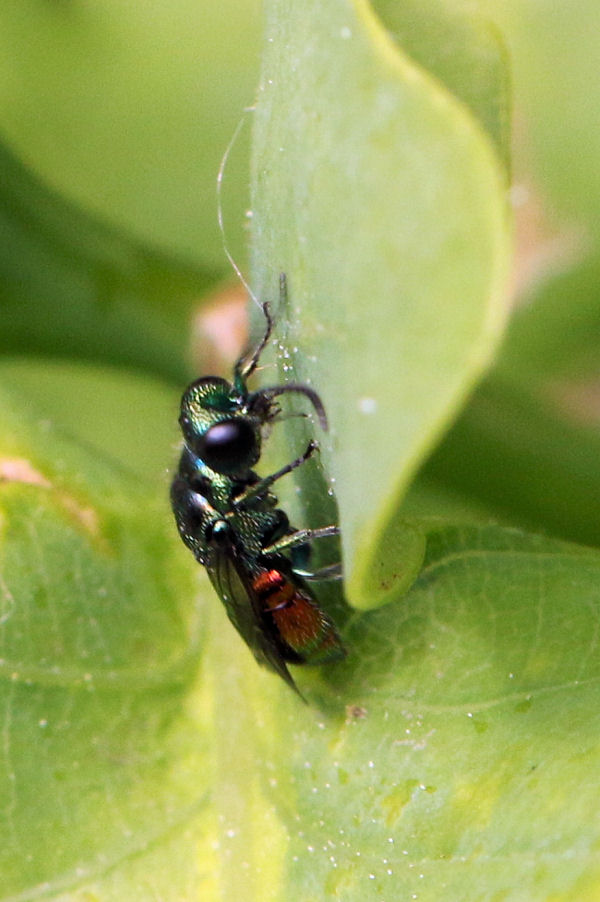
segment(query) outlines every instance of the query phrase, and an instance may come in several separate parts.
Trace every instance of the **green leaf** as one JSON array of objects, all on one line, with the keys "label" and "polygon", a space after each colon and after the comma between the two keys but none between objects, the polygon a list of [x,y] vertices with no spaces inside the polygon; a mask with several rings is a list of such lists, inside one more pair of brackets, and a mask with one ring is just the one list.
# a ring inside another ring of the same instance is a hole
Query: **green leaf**
[{"label": "green leaf", "polygon": [[6,148],[0,145],[0,221],[3,237],[0,249],[2,285],[0,292],[0,352],[26,353],[100,360],[151,370],[183,382],[187,372],[185,356],[191,302],[216,281],[216,273],[183,267],[168,257],[154,253],[94,219],[43,186]]},{"label": "green leaf", "polygon": [[50,424],[105,460],[152,486],[157,479],[164,485],[166,468],[175,460],[174,449],[179,439],[177,420],[179,401],[178,393],[163,383],[144,374],[136,374],[89,364],[25,358],[2,358],[0,362],[0,383],[22,399],[22,403],[28,414]]},{"label": "green leaf", "polygon": [[[144,244],[195,267],[223,270],[225,261],[217,225],[215,186],[220,160],[244,108],[253,101],[257,72],[260,17],[256,0],[230,0],[199,4],[190,0],[172,0],[168,3],[142,0],[133,5],[107,0],[82,8],[77,4],[25,2],[0,9],[0,123],[3,133],[22,159],[27,160],[44,182],[81,207]],[[247,154],[232,153],[226,176],[230,242],[238,251],[243,245],[243,233],[234,226],[242,222],[247,203]]]},{"label": "green leaf", "polygon": [[567,9],[519,0],[505,4],[484,3],[477,4],[502,21],[511,54],[518,125],[514,150],[516,181],[513,197],[517,214],[518,255],[516,267],[518,303],[496,365],[426,467],[425,476],[443,490],[457,492],[472,503],[487,506],[496,516],[565,538],[597,546],[600,540],[597,511],[600,492],[598,481],[598,380],[600,333],[598,226],[600,187],[597,164],[598,130],[594,121],[596,82],[593,74],[596,62],[592,51],[598,24],[598,6],[585,0]]},{"label": "green leaf", "polygon": [[483,384],[426,465],[424,471],[426,477],[477,502],[505,520],[586,544],[600,545],[600,526],[598,520],[600,439],[596,430],[572,422],[558,415],[556,408],[517,385],[495,376]]},{"label": "green leaf", "polygon": [[[0,396],[0,685],[3,750],[0,762],[0,807],[4,840],[0,852],[0,890],[4,898],[30,898],[42,891],[53,894],[136,857],[152,844],[168,843],[204,815],[208,784],[198,776],[207,773],[207,739],[201,720],[191,716],[190,703],[201,634],[201,612],[195,603],[197,588],[168,511],[166,480],[141,481],[93,450],[66,438],[48,418],[29,414],[24,395]],[[130,410],[130,421],[143,429],[143,408]],[[91,387],[71,376],[73,394]],[[124,390],[119,402],[126,405],[134,395]],[[152,437],[152,419],[145,426],[145,441]]]},{"label": "green leaf", "polygon": [[[333,429],[321,441],[330,482],[320,478],[316,460],[302,468],[306,484],[284,507],[299,525],[331,522],[334,486],[342,516],[352,602],[379,610],[336,610],[349,654],[343,663],[293,670],[308,706],[254,662],[199,568],[179,542],[168,506],[167,467],[175,462],[177,397],[156,379],[54,360],[6,359],[0,367],[0,848],[0,897],[17,902],[43,897],[66,902],[145,902],[148,898],[311,902],[331,897],[360,902],[416,898],[423,902],[595,900],[600,892],[599,820],[596,803],[600,555],[587,549],[501,527],[466,525],[492,509],[519,520],[572,528],[594,529],[596,441],[573,430],[566,434],[502,373],[483,385],[464,415],[476,417],[437,473],[434,460],[402,507],[404,489],[491,357],[501,326],[507,243],[503,200],[501,71],[491,43],[471,22],[432,4],[396,9],[401,51],[360,0],[285,6],[271,2],[263,87],[256,118],[255,275],[261,299],[273,296],[279,271],[289,274],[289,306],[276,312],[285,378],[311,382],[324,398]],[[82,229],[51,204],[34,217],[36,191],[31,191],[23,223],[42,249],[47,230],[63,236],[64,266],[52,289],[47,341],[38,318],[29,345],[18,301],[0,325],[20,322],[21,346],[12,336],[5,346],[57,355],[80,306],[60,290],[73,259],[78,280],[81,259],[108,260],[111,274],[135,268],[128,286],[134,296],[150,271],[116,264],[123,247],[112,233]],[[112,359],[168,373],[174,332],[163,344],[143,295]],[[100,318],[86,315],[78,322],[85,355],[101,357]],[[43,270],[26,259],[29,299],[42,298]],[[278,425],[260,463],[268,473],[271,455],[285,455]],[[80,8],[58,6],[38,15],[75,20]],[[287,439],[293,441],[316,428],[296,418]],[[18,271],[20,243],[13,242],[4,260]],[[463,80],[470,65],[487,75],[475,86]],[[25,0],[22,22],[34,13]]]},{"label": "green leaf", "polygon": [[399,591],[418,568],[423,552],[423,537],[396,548],[401,551],[379,582],[373,578],[394,548],[382,539],[408,482],[488,362],[503,325],[508,246],[504,172],[489,139],[468,109],[396,46],[364,2],[305,3],[294,14],[285,3],[268,3],[263,70],[255,118],[253,212],[254,281],[259,298],[274,297],[278,272],[288,276],[289,306],[285,311],[284,364],[296,381],[310,381],[322,396],[332,424],[331,434],[322,441],[324,463],[334,479],[342,529],[348,596],[356,606],[369,607],[391,598],[394,573]]},{"label": "green leaf", "polygon": [[[0,701],[3,754],[0,765],[4,839],[0,891],[25,898],[40,891],[65,902],[91,895],[100,900],[145,899],[150,887],[164,898],[308,899],[336,893],[351,902],[418,893],[420,900],[479,899],[482,885],[499,894],[523,886],[532,902],[553,893],[592,898],[598,886],[596,807],[593,794],[579,792],[596,768],[595,631],[600,607],[598,555],[513,531],[421,524],[429,540],[426,566],[406,598],[372,613],[353,615],[344,633],[351,654],[343,664],[295,674],[311,705],[304,707],[282,682],[257,667],[212,594],[199,613],[191,605],[193,563],[177,543],[166,504],[154,499],[153,490],[62,437],[46,420],[30,426],[21,406],[3,401],[2,450],[5,481],[7,460],[22,464],[0,488],[3,521]],[[130,412],[130,430],[148,442],[155,426],[148,409],[135,407],[125,379],[112,394],[117,424],[119,403]],[[201,674],[192,678],[200,615],[203,634]],[[70,373],[48,370],[47,379],[60,385]],[[93,385],[89,378],[73,384],[84,395]]]},{"label": "green leaf", "polygon": [[599,340],[600,336],[600,308],[598,302],[598,285],[600,281],[600,254],[592,255],[541,283],[527,304],[516,310],[498,365],[502,376],[535,385],[543,382],[553,384],[590,381],[594,380],[600,366]]},{"label": "green leaf", "polygon": [[600,9],[594,0],[578,0],[571,4],[540,4],[531,0],[514,0],[501,4],[484,0],[478,0],[478,5],[500,22],[509,48],[512,63],[515,104],[522,122],[522,133],[516,149],[518,177],[524,179],[525,186],[541,192],[545,211],[556,224],[585,226],[584,246],[590,237],[597,246],[599,237],[598,198],[600,194],[600,175],[597,164],[600,153],[600,135],[597,113],[600,103],[600,88],[597,77],[597,34],[600,27]]},{"label": "green leaf", "polygon": [[[46,416],[30,422],[21,401],[2,398],[0,503],[2,509],[0,664],[0,821],[4,838],[0,865],[0,892],[8,898],[31,898],[40,893],[60,901],[144,899],[152,892],[164,899],[308,899],[337,893],[350,902],[417,894],[421,900],[480,899],[482,885],[509,899],[512,886],[526,887],[529,900],[592,895],[599,886],[595,795],[579,791],[597,770],[595,634],[600,606],[598,555],[513,531],[421,524],[429,539],[426,566],[405,599],[370,613],[353,615],[344,632],[350,655],[339,665],[294,672],[311,705],[305,707],[280,680],[258,668],[211,592],[200,609],[193,605],[195,564],[178,542],[166,504],[166,485],[133,477],[62,435]],[[150,441],[156,426],[148,407],[132,405],[139,380],[126,377],[111,393],[114,423],[129,409],[129,429],[143,444]],[[48,369],[49,389],[72,380],[72,394],[90,392],[95,374]],[[112,419],[99,411],[99,435]],[[13,365],[12,384],[27,382]],[[150,391],[161,417],[162,394]],[[36,406],[48,404],[38,392]]]},{"label": "green leaf", "polygon": [[599,23],[599,7],[590,0],[581,0],[567,9],[561,5],[543,6],[529,0],[512,0],[504,4],[491,4],[481,0],[477,4],[500,22],[510,50],[515,101],[519,124],[514,147],[516,182],[515,200],[519,222],[518,286],[525,302],[517,306],[500,364],[505,378],[511,372],[518,380],[563,379],[583,380],[594,376],[598,369],[598,285],[600,264],[598,222],[600,183],[597,164],[600,135],[594,116],[598,83],[595,77],[595,38]]},{"label": "green leaf", "polygon": [[[304,708],[275,681],[254,675],[249,657],[239,655],[240,674],[215,685],[217,739],[223,752],[222,840],[226,862],[223,898],[236,898],[313,899],[336,897],[367,902],[416,896],[421,902],[494,898],[538,900],[596,898],[600,882],[600,863],[597,850],[600,827],[595,796],[581,788],[594,783],[597,766],[597,626],[600,609],[600,557],[593,552],[511,530],[430,524],[428,553],[424,569],[404,599],[368,613],[355,613],[344,633],[351,653],[345,662],[312,672],[294,672],[312,707]],[[244,797],[257,813],[272,812],[280,832],[270,830],[270,868],[262,884],[263,844],[253,844],[257,823],[238,819]],[[230,674],[231,640],[225,633],[212,636],[211,655],[217,644],[221,673]],[[246,871],[257,874],[259,889],[242,894]],[[248,774],[260,774],[258,805]],[[234,724],[229,713],[242,693],[244,701]],[[243,737],[241,762],[237,762],[238,735]]]},{"label": "green leaf", "polygon": [[489,20],[466,12],[459,4],[455,10],[448,2],[440,0],[409,0],[400,4],[390,0],[376,0],[373,7],[398,43],[412,59],[442,81],[447,89],[466,104],[495,141],[500,155],[508,168],[510,156],[510,94],[506,51],[500,33]]}]

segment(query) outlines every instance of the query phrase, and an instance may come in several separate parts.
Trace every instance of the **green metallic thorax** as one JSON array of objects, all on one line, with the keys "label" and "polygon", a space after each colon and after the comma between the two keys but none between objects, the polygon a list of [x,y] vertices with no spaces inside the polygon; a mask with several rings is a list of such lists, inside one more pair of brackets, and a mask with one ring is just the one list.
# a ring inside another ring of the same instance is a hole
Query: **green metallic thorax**
[{"label": "green metallic thorax", "polygon": [[[210,545],[204,538],[208,527],[220,519],[225,520],[233,529],[239,540],[239,554],[250,570],[266,544],[285,534],[288,524],[287,518],[277,507],[277,497],[269,492],[249,501],[239,510],[235,505],[235,498],[246,488],[246,483],[240,483],[210,469],[202,460],[183,450],[180,468],[186,472],[195,471],[196,483],[203,483],[202,491],[198,493],[197,509],[201,518],[201,527],[182,534],[182,538],[200,562],[206,565],[210,555]],[[251,478],[258,480],[258,476],[251,471]],[[203,505],[199,498],[206,498],[207,505]]]}]

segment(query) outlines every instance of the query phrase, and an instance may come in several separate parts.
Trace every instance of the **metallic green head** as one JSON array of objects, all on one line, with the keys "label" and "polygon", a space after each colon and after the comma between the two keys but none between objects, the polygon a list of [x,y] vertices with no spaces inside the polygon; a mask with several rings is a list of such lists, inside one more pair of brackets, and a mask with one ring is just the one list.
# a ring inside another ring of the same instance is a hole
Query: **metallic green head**
[{"label": "metallic green head", "polygon": [[268,326],[261,341],[251,354],[242,356],[235,366],[233,382],[217,377],[203,377],[191,383],[183,394],[179,421],[188,450],[213,471],[236,480],[246,480],[260,457],[263,428],[281,415],[281,409],[275,399],[285,393],[293,392],[304,395],[313,405],[323,429],[327,430],[327,421],[322,403],[316,392],[306,385],[291,383],[248,392],[247,381],[256,368],[260,355],[270,336],[273,323],[267,303],[263,307]]}]

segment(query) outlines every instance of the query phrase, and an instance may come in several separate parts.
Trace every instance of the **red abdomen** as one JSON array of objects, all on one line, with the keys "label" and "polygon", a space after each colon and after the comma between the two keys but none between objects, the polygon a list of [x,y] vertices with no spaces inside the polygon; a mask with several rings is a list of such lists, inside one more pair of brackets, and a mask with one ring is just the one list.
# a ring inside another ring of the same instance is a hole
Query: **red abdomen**
[{"label": "red abdomen", "polygon": [[345,653],[340,639],[332,622],[319,608],[305,589],[294,584],[286,575],[275,569],[260,572],[253,581],[253,588],[265,614],[270,614],[284,648],[290,649],[289,659],[300,662],[317,664],[327,660],[342,657]]}]

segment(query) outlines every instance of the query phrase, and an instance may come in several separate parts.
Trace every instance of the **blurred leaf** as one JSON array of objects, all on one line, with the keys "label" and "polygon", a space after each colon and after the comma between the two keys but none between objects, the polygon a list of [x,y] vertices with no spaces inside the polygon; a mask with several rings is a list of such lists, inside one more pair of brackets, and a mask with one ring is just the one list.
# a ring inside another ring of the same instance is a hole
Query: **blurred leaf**
[{"label": "blurred leaf", "polygon": [[520,243],[516,275],[521,296],[496,365],[426,467],[425,478],[434,478],[437,485],[487,507],[504,518],[562,537],[594,545],[600,542],[597,513],[600,496],[597,459],[600,453],[598,391],[600,320],[598,229],[600,198],[596,149],[598,140],[595,67],[598,55],[596,39],[598,6],[584,1],[565,8],[521,0],[499,5],[482,1],[478,5],[502,23],[513,61],[517,125],[515,146],[516,202]]},{"label": "blurred leaf", "polygon": [[[390,598],[390,576],[416,572],[423,553],[423,539],[411,544],[411,555],[388,562],[392,547],[381,540],[408,481],[489,360],[504,322],[504,294],[508,254],[504,172],[487,137],[467,109],[399,51],[364,3],[338,0],[326,7],[309,2],[296,17],[278,1],[268,4],[264,65],[255,120],[253,224],[255,284],[259,298],[273,297],[278,272],[288,273],[289,309],[280,312],[284,367],[300,382],[311,382],[323,397],[332,425],[331,438],[322,442],[326,468],[334,475],[347,569],[347,591],[353,604],[367,608]],[[385,580],[375,580],[385,555]]]},{"label": "blurred leaf", "polygon": [[458,3],[455,8],[445,0],[407,0],[400,4],[391,0],[377,0],[372,6],[403,50],[432,75],[440,79],[448,90],[467,105],[496,143],[498,152],[508,168],[510,159],[510,93],[508,77],[508,62],[500,31],[485,18],[468,13]]},{"label": "blurred leaf", "polygon": [[179,405],[178,393],[159,381],[143,375],[81,363],[22,358],[18,359],[0,359],[0,383],[22,398],[22,403],[28,414],[76,439],[78,443],[152,486],[158,481],[163,484],[166,498],[166,469],[176,461],[176,446],[179,440],[177,421]]},{"label": "blurred leaf", "polygon": [[511,0],[504,4],[491,3],[487,0],[477,0],[489,13],[500,21],[509,46],[514,74],[515,104],[522,120],[520,144],[517,148],[519,176],[526,175],[544,195],[548,212],[560,221],[575,221],[585,225],[597,244],[599,236],[598,199],[600,195],[600,175],[597,164],[600,153],[600,88],[597,76],[600,54],[597,36],[600,25],[600,7],[592,0],[577,0],[568,4],[541,4],[532,0]]},{"label": "blurred leaf", "polygon": [[[0,684],[3,751],[0,763],[0,805],[3,839],[0,855],[0,891],[5,898],[28,898],[77,885],[158,843],[170,843],[174,833],[184,835],[206,808],[207,739],[200,723],[190,716],[189,694],[197,665],[201,616],[193,601],[197,591],[171,523],[165,484],[143,482],[66,437],[47,419],[30,419],[23,398],[0,397]],[[146,424],[146,439],[152,434],[152,422]],[[142,413],[133,409],[129,416],[133,421]],[[85,386],[73,380],[73,392]]]},{"label": "blurred leaf", "polygon": [[599,266],[594,255],[541,283],[529,301],[516,309],[497,363],[425,466],[423,475],[446,491],[457,492],[472,504],[483,506],[504,520],[573,541],[596,546],[600,544],[598,509],[600,498],[598,463],[600,452],[598,375],[600,327],[600,307],[598,301]]},{"label": "blurred leaf", "polygon": [[[132,5],[112,0],[40,4],[37,0],[25,0],[16,4],[5,4],[0,11],[0,127],[21,158],[27,160],[46,183],[90,213],[137,237],[140,242],[182,259],[189,266],[223,270],[225,262],[217,225],[215,187],[217,172],[223,152],[245,107],[253,101],[258,67],[259,25],[258,0],[223,0],[219,3],[196,3],[189,0],[172,0],[168,3],[143,0]],[[227,221],[233,225],[228,236],[237,253],[242,245],[240,224],[247,206],[247,157],[241,144],[240,153],[232,153],[226,176]]]},{"label": "blurred leaf", "polygon": [[478,6],[500,23],[510,50],[518,127],[514,147],[517,214],[520,224],[521,258],[517,274],[523,282],[522,269],[532,268],[533,276],[522,287],[525,302],[516,309],[500,363],[503,379],[512,374],[518,381],[563,378],[584,378],[597,375],[600,301],[599,283],[600,268],[598,218],[600,203],[598,103],[594,100],[599,88],[595,75],[599,56],[596,36],[600,22],[598,5],[587,0],[578,0],[567,8],[560,5],[541,5],[531,0],[513,0],[501,5],[478,0]]},{"label": "blurred leaf", "polygon": [[426,476],[464,496],[473,498],[503,518],[539,531],[548,531],[560,537],[593,545],[600,545],[600,524],[598,516],[600,501],[600,478],[598,468],[600,456],[600,438],[598,431],[577,426],[558,416],[556,410],[518,386],[495,377],[483,384],[426,465],[424,471]]},{"label": "blurred leaf", "polygon": [[43,187],[5,148],[0,147],[1,196],[0,223],[2,234],[0,245],[0,272],[3,278],[0,293],[0,351],[102,360],[147,369],[182,381],[187,373],[185,355],[191,302],[216,279],[215,273],[182,268],[167,257],[155,255],[94,220]]},{"label": "blurred leaf", "polygon": [[600,257],[589,257],[584,261],[541,284],[531,300],[516,311],[498,364],[504,376],[536,383],[542,380],[595,378],[600,370]]},{"label": "blurred leaf", "polygon": [[585,2],[565,10],[545,8],[526,0],[502,5],[481,4],[502,21],[514,65],[515,102],[519,118],[515,154],[517,212],[521,245],[517,270],[521,294],[497,363],[425,468],[424,476],[443,490],[453,491],[515,523],[594,546],[600,542],[597,511],[600,498],[597,388],[599,367],[600,309],[597,225],[600,196],[594,150],[598,130],[594,128],[593,78],[594,55],[585,49],[593,39],[597,8]]}]

